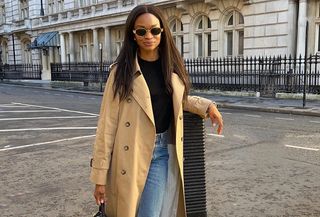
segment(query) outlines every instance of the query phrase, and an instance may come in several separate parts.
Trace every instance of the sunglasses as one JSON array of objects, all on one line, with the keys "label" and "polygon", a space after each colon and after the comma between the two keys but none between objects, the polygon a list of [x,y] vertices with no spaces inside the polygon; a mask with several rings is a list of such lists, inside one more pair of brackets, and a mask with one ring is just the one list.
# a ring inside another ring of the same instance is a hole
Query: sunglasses
[{"label": "sunglasses", "polygon": [[147,33],[148,32],[150,31],[153,36],[159,35],[162,31],[163,33],[163,29],[159,27],[153,27],[153,28],[146,30],[148,29],[142,28],[135,29],[134,28],[133,33],[139,36],[145,36]]}]

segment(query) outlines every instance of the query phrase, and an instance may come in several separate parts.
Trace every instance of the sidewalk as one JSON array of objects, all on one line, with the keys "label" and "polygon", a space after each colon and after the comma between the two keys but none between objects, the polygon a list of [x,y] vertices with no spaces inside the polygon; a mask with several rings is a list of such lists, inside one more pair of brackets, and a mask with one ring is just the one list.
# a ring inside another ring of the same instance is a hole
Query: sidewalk
[{"label": "sidewalk", "polygon": [[[269,112],[282,113],[303,115],[314,116],[320,117],[320,100],[307,100],[305,109],[303,105],[302,99],[285,99],[267,98],[251,96],[236,96],[231,92],[226,93],[224,91],[222,96],[219,92],[207,91],[195,91],[191,91],[191,95],[195,95],[202,96],[215,101],[220,108],[230,108],[235,109],[256,111]],[[38,81],[5,81],[0,83],[0,85],[14,85],[32,88],[51,90],[58,91],[69,92],[82,93],[96,95],[102,95],[98,88],[75,86],[75,85],[60,87],[56,85],[53,85],[48,82]]]}]

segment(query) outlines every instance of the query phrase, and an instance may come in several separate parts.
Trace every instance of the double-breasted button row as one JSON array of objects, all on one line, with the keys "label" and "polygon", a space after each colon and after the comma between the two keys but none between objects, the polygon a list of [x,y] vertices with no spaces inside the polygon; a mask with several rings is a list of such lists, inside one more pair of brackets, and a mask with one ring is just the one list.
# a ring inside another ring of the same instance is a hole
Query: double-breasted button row
[{"label": "double-breasted button row", "polygon": [[130,122],[126,122],[125,125],[127,127],[131,126],[130,125]]},{"label": "double-breasted button row", "polygon": [[121,174],[124,175],[126,174],[126,170],[121,170]]}]

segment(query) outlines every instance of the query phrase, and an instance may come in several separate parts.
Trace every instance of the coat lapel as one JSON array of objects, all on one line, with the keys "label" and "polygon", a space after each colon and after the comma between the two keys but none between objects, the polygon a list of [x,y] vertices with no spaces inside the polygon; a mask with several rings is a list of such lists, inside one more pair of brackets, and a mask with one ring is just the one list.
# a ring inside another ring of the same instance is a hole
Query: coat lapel
[{"label": "coat lapel", "polygon": [[154,117],[151,100],[150,92],[139,66],[137,56],[136,56],[135,60],[135,64],[133,68],[135,75],[134,74],[133,86],[133,90],[132,95],[147,115],[155,127]]},{"label": "coat lapel", "polygon": [[176,73],[172,73],[172,80],[173,96],[173,100],[174,116],[175,120],[174,121],[176,127],[177,123],[179,113],[179,110],[181,107],[183,99],[184,89],[185,87],[183,83],[179,77]]}]

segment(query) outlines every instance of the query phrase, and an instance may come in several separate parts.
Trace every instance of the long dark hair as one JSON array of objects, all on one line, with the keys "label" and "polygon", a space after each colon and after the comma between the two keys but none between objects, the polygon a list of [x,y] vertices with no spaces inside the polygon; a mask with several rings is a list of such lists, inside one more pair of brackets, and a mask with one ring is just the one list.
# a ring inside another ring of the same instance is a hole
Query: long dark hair
[{"label": "long dark hair", "polygon": [[141,15],[145,13],[151,13],[159,19],[161,28],[163,29],[159,46],[159,53],[161,58],[161,62],[163,74],[167,92],[171,94],[173,92],[171,84],[171,73],[176,73],[180,78],[184,84],[185,87],[184,98],[187,96],[190,89],[190,84],[188,74],[185,68],[183,60],[176,47],[167,22],[162,13],[157,7],[150,5],[138,5],[130,13],[126,21],[125,35],[124,42],[119,55],[116,60],[117,65],[116,69],[115,80],[113,86],[115,94],[114,97],[119,94],[121,100],[122,100],[128,97],[131,91],[134,73],[133,68],[138,47],[134,39],[133,29],[136,19]]}]

